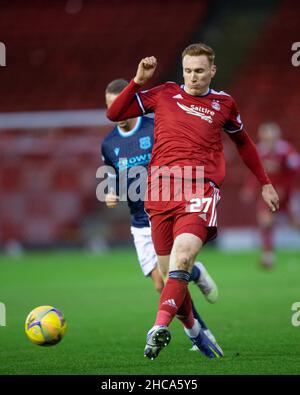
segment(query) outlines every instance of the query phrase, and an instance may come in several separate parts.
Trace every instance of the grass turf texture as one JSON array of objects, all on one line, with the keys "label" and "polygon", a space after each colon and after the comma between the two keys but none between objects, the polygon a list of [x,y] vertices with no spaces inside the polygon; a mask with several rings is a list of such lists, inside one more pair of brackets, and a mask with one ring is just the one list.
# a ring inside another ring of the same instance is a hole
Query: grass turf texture
[{"label": "grass turf texture", "polygon": [[[193,298],[200,312],[225,352],[225,358],[211,361],[198,352],[189,351],[191,344],[178,321],[174,320],[171,325],[172,341],[154,362],[143,357],[146,333],[152,325],[155,315],[159,296],[154,290],[150,279],[144,279],[137,262],[134,250],[115,251],[99,256],[92,256],[82,252],[62,253],[30,253],[20,258],[0,257],[0,301],[5,303],[7,311],[7,327],[0,327],[0,374],[163,374],[300,374],[300,328],[291,325],[291,305],[299,300],[300,252],[279,252],[277,268],[268,272],[257,268],[258,252],[240,253],[219,252],[213,249],[205,249],[200,256],[219,285],[220,298],[216,305],[209,305],[193,283],[190,287]],[[29,311],[40,305],[52,305],[63,311],[68,322],[68,330],[64,339],[56,346],[44,348],[30,343],[24,332],[24,322]]]}]

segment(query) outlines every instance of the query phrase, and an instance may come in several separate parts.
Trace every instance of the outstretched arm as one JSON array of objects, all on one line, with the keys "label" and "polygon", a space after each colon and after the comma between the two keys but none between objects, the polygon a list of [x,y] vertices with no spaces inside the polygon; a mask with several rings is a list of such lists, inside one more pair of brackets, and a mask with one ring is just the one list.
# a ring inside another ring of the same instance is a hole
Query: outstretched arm
[{"label": "outstretched arm", "polygon": [[264,200],[270,209],[270,210],[274,212],[279,209],[279,198],[277,193],[271,183],[270,180],[265,171],[255,145],[250,137],[245,130],[243,130],[238,132],[230,134],[229,135],[231,139],[236,145],[239,153],[242,159],[247,166],[253,173],[256,177],[260,183],[262,187],[262,196]]},{"label": "outstretched arm", "polygon": [[154,73],[157,65],[157,61],[155,57],[151,56],[153,57],[148,57],[141,60],[138,66],[136,74],[133,80],[131,80],[129,84],[118,96],[114,101],[110,107],[107,112],[107,117],[112,121],[119,121],[130,118],[133,118],[141,115],[141,109],[136,99],[135,95],[140,89],[140,88],[150,80]]}]

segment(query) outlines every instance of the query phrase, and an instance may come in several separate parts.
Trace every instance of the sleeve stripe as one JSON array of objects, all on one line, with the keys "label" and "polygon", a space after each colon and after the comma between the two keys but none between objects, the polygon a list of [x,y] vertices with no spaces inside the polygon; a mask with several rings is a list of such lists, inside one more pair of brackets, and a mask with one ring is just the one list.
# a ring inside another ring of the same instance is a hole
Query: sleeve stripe
[{"label": "sleeve stripe", "polygon": [[229,130],[224,128],[225,131],[229,133],[235,133],[242,130],[243,128],[243,124],[240,125],[242,126],[238,129],[234,130]]},{"label": "sleeve stripe", "polygon": [[138,103],[142,111],[143,115],[147,113],[146,112],[144,108],[143,104],[140,97],[139,97],[138,93],[135,93]]}]

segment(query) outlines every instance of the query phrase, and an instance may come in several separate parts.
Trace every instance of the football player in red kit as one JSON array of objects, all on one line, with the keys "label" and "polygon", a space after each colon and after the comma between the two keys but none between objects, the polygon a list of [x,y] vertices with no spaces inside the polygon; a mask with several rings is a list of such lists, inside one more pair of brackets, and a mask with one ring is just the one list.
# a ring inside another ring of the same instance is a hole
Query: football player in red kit
[{"label": "football player in red kit", "polygon": [[[292,224],[298,226],[300,225],[296,221],[297,217],[293,212],[291,204],[291,198],[296,183],[300,168],[300,156],[292,145],[281,138],[281,130],[278,124],[273,122],[267,122],[261,124],[258,129],[258,137],[259,141],[257,147],[260,157],[273,185],[278,193],[280,200],[280,208],[279,213],[284,213],[289,219]],[[251,174],[247,179],[241,192],[242,200],[249,201],[256,199],[257,213],[257,220],[260,232],[262,248],[262,254],[260,264],[265,268],[270,268],[274,266],[275,260],[273,235],[275,222],[277,216],[273,216],[257,193],[257,182]]]},{"label": "football player in red kit", "polygon": [[[190,272],[196,256],[204,244],[216,236],[217,214],[216,207],[220,197],[219,189],[225,176],[225,163],[221,138],[223,130],[231,137],[245,163],[256,176],[262,187],[263,198],[270,209],[275,212],[279,206],[278,196],[263,168],[254,144],[243,127],[237,107],[231,96],[223,92],[217,92],[210,88],[210,83],[216,72],[214,61],[214,51],[205,44],[197,43],[189,46],[182,52],[182,60],[184,85],[180,86],[171,81],[143,92],[140,88],[150,80],[157,66],[157,60],[153,56],[144,58],[139,63],[135,77],[121,93],[108,110],[107,115],[114,122],[151,112],[155,112],[154,143],[151,159],[148,170],[148,192],[145,197],[145,206],[150,218],[153,243],[158,257],[159,265],[169,271],[168,279],[161,294],[155,323],[147,335],[144,355],[151,359],[156,358],[163,347],[167,345],[171,338],[169,326],[175,316],[183,323],[185,331],[190,339],[207,357],[216,358],[224,356],[207,337],[192,315],[191,297],[188,287]],[[192,169],[188,177],[190,181],[187,196],[178,200],[178,192],[175,183],[188,169]],[[170,187],[170,199],[161,198],[161,182],[170,168],[173,172],[175,166],[177,174],[171,174]],[[198,197],[190,199],[200,179],[204,184],[202,190]],[[197,178],[199,165],[205,172]],[[157,189],[160,195],[157,200]]]}]

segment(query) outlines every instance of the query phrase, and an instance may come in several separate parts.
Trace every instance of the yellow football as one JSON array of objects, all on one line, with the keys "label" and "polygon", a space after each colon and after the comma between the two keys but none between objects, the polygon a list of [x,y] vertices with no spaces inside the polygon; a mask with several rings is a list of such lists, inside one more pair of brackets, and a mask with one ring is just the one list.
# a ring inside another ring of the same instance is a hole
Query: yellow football
[{"label": "yellow football", "polygon": [[45,346],[49,346],[54,345],[61,341],[64,335],[67,328],[67,324],[63,314],[58,310],[51,306],[39,306],[30,312],[27,317],[25,323],[25,332],[30,341],[38,345]]}]

